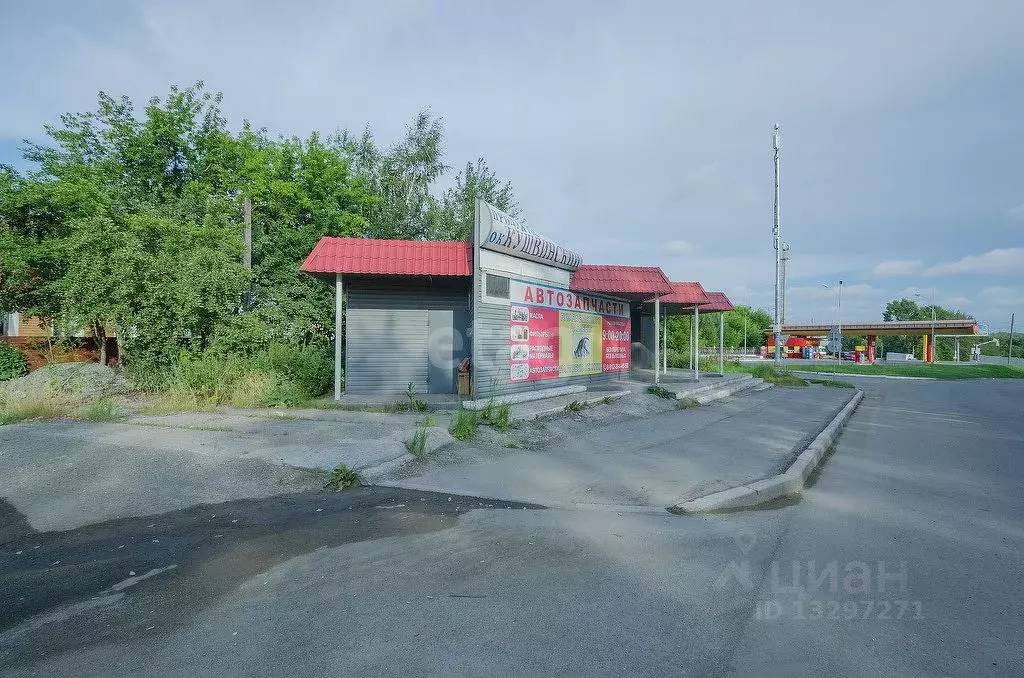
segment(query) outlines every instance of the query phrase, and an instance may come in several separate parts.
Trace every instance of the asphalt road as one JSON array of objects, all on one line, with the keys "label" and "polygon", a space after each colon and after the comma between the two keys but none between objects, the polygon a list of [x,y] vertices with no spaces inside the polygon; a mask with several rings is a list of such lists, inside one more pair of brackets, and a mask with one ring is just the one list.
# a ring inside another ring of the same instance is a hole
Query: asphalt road
[{"label": "asphalt road", "polygon": [[342,495],[317,493],[204,507],[50,533],[36,533],[7,506],[0,511],[0,672],[4,675],[162,676],[465,675],[915,676],[1020,675],[1024,664],[1024,589],[1024,381],[929,382],[864,379],[867,396],[817,480],[798,502],[761,510],[703,517],[543,509],[396,490],[366,489]]}]

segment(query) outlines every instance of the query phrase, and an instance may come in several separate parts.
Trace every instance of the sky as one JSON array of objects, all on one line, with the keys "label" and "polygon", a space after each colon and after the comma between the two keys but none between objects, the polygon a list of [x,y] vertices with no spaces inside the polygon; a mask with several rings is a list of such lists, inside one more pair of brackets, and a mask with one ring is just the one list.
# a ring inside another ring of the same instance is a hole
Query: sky
[{"label": "sky", "polygon": [[734,302],[772,309],[774,274],[772,125],[782,126],[781,233],[791,245],[786,319],[793,322],[839,319],[837,281],[843,280],[842,319],[848,322],[879,319],[887,299],[905,297],[956,308],[977,317],[984,331],[1006,331],[1013,311],[1024,324],[1024,3],[1016,0],[829,3],[743,0],[735,2],[440,2],[436,0],[177,2],[0,1],[0,162],[18,164],[22,138],[36,139],[62,112],[93,110],[98,90],[143,101],[199,79],[224,94],[223,110],[234,129],[246,119],[275,133],[371,129],[382,143],[397,140],[418,111],[425,108],[444,120],[446,160],[456,167],[483,155],[493,170],[510,181],[529,226],[583,255],[585,263],[657,265],[673,280],[700,280],[707,289],[723,289]]}]

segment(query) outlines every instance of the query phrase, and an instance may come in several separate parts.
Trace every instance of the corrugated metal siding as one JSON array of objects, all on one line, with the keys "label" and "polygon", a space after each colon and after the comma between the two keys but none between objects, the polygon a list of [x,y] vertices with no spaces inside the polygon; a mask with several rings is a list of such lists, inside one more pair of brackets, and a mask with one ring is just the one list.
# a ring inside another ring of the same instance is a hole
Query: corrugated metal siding
[{"label": "corrugated metal siding", "polygon": [[469,280],[451,281],[434,279],[374,280],[345,278],[344,282],[347,300],[345,340],[345,391],[355,393],[401,393],[411,381],[417,393],[427,392],[429,309],[469,309]]},{"label": "corrugated metal siding", "polygon": [[[510,306],[484,303],[480,300],[478,287],[475,309],[475,325],[478,335],[474,344],[473,369],[477,398],[486,398],[491,396],[539,390],[570,385],[584,385],[590,388],[606,387],[615,380],[626,375],[622,373],[612,373],[510,383]],[[519,278],[529,281],[543,283],[547,281]]]}]

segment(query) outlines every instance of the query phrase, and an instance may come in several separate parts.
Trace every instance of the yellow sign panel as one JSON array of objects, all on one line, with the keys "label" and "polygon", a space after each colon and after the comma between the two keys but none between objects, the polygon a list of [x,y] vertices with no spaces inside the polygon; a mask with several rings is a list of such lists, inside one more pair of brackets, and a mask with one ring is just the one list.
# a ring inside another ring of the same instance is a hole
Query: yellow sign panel
[{"label": "yellow sign panel", "polygon": [[591,313],[578,313],[563,311],[559,313],[559,377],[581,375],[598,374],[602,373],[602,316]]}]

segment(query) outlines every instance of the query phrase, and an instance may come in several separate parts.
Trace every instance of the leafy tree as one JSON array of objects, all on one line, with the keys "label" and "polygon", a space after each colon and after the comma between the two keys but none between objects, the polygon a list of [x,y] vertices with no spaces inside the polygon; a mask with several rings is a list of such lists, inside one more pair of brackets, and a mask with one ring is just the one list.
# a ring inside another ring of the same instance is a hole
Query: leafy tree
[{"label": "leafy tree", "polygon": [[431,219],[433,239],[444,240],[468,240],[472,237],[476,200],[484,200],[512,216],[518,216],[520,211],[513,194],[511,182],[502,182],[488,166],[483,158],[479,158],[475,163],[467,163],[463,171],[457,175],[454,186],[445,192]]},{"label": "leafy tree", "polygon": [[[35,167],[25,174],[0,166],[0,311],[16,311],[50,320],[58,332],[74,333],[86,327],[103,349],[107,332],[117,332],[123,358],[160,369],[175,362],[182,350],[202,350],[214,343],[221,350],[250,352],[240,347],[323,343],[334,336],[332,288],[297,269],[323,235],[419,239],[467,237],[477,196],[513,213],[517,212],[510,184],[501,182],[481,158],[456,176],[454,187],[437,197],[434,186],[449,168],[443,160],[443,124],[426,111],[418,114],[399,143],[382,152],[367,129],[358,137],[343,131],[325,138],[315,133],[273,139],[246,123],[236,135],[229,132],[220,110],[221,96],[199,83],[183,89],[175,87],[137,111],[129,98],[100,93],[95,111],[65,114],[57,125],[45,127],[47,143],[28,143],[24,155]],[[253,234],[252,271],[242,268],[243,201],[251,202]]]}]

